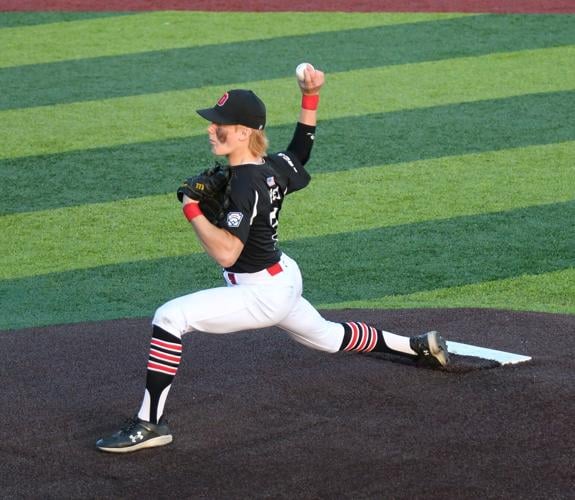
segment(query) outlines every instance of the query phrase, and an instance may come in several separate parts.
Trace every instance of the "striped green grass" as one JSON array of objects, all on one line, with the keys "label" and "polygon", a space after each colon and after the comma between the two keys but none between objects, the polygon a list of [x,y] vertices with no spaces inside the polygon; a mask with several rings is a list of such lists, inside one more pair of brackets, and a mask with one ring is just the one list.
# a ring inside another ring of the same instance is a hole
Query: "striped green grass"
[{"label": "striped green grass", "polygon": [[[573,313],[572,294],[573,284],[563,272],[573,269],[572,253],[573,229],[568,223],[575,217],[575,205],[573,201],[487,214],[437,220],[291,240],[282,245],[288,254],[299,260],[304,276],[304,295],[313,302],[324,307],[353,304],[354,308],[388,303],[388,307],[402,307],[401,296],[409,306],[417,305],[417,294],[427,296],[427,301],[420,300],[418,306],[432,306],[436,293],[439,306],[450,307],[444,297],[447,289],[455,288],[451,296],[459,292],[456,303],[472,302],[479,292],[485,294],[477,306]],[[217,269],[204,253],[137,261],[4,281],[5,303],[0,328],[20,326],[150,315],[156,307],[168,299],[206,287],[221,286],[222,282]],[[537,301],[527,308],[519,286],[525,285],[530,296],[534,294],[532,281],[524,280],[525,276],[548,275],[539,282],[547,286],[538,290]],[[501,289],[507,279],[518,286],[510,296],[502,297]],[[489,291],[493,285],[496,289],[492,297]]]},{"label": "striped green grass", "polygon": [[193,110],[212,104],[227,87],[252,87],[268,104],[270,137],[276,150],[288,143],[298,108],[298,92],[292,73],[296,63],[307,58],[327,71],[327,84],[322,95],[317,142],[310,165],[314,182],[285,202],[280,237],[284,250],[299,260],[305,276],[305,295],[320,307],[483,307],[575,313],[575,211],[575,130],[572,117],[575,110],[575,16],[360,14],[226,14],[156,12],[141,14],[0,14],[0,134],[0,230],[4,236],[0,241],[0,329],[146,315],[168,298],[221,283],[218,269],[201,250],[181,213],[173,191],[181,179],[210,163],[204,123]]},{"label": "striped green grass", "polygon": [[573,314],[573,283],[575,279],[575,270],[571,267],[564,270],[538,274],[528,274],[497,280],[492,280],[470,285],[453,286],[427,291],[410,293],[403,295],[389,295],[370,300],[345,301],[337,303],[331,303],[319,304],[319,307],[330,309],[365,307],[377,309],[394,308],[455,308],[459,307],[472,308],[483,308],[516,309],[527,311],[554,311],[560,313]]},{"label": "striped green grass", "polygon": [[[476,152],[508,149],[564,141],[575,140],[575,127],[569,127],[575,105],[575,92],[560,92],[521,95],[516,97],[367,115],[322,121],[318,134],[319,144],[330,144],[329,148],[315,148],[310,169],[313,173],[354,169],[363,166],[383,165]],[[0,213],[25,212],[90,203],[97,203],[173,192],[175,186],[190,173],[212,161],[205,135],[194,137],[59,154],[0,160],[0,178],[8,189],[0,203]],[[292,124],[268,129],[273,147],[285,147],[293,129]],[[35,196],[38,183],[42,185],[42,197]],[[346,140],[350,130],[354,130],[354,140]],[[133,182],[144,177],[147,182]],[[377,129],[377,141],[373,136]]]},{"label": "striped green grass", "polygon": [[[79,12],[51,11],[23,12],[15,11],[13,12],[2,12],[0,16],[0,29],[11,28],[20,28],[39,25],[48,25],[54,23],[74,22],[105,17],[114,17],[128,14],[121,12]],[[20,32],[13,31],[14,34]]]},{"label": "striped green grass", "polygon": [[[318,175],[308,188],[289,199],[283,212],[281,238],[285,240],[345,234],[352,228],[357,231],[452,217],[492,212],[573,199],[574,188],[571,182],[575,174],[575,141],[553,145],[430,160],[392,166],[371,167],[335,173]],[[141,260],[180,255],[201,251],[199,244],[192,237],[173,194],[113,202],[4,216],[1,220],[0,232],[13,235],[3,242],[1,249],[7,265],[2,268],[0,278],[6,279]],[[554,164],[552,171],[540,167],[552,160]],[[325,214],[346,214],[331,218]]]},{"label": "striped green grass", "polygon": [[[529,93],[573,90],[575,86],[575,67],[569,63],[575,56],[575,46],[538,50],[362,70],[332,74],[323,96],[322,118],[327,119],[440,105],[484,99],[502,98]],[[192,110],[210,105],[225,89],[217,86],[196,89],[68,104],[6,111],[0,112],[0,130],[5,136],[0,158],[10,158],[180,137],[201,134],[205,132],[205,124]],[[247,87],[255,89],[267,103],[269,122],[277,125],[292,122],[297,114],[298,99],[293,77],[274,80],[244,83]],[[353,104],[349,100],[349,89],[353,89]]]},{"label": "striped green grass", "polygon": [[293,36],[367,28],[454,18],[460,18],[462,14],[433,14],[375,13],[368,15],[342,12],[329,14],[287,12],[281,13],[227,13],[172,11],[159,11],[120,16],[112,18],[78,20],[78,22],[59,22],[0,30],[0,46],[5,47],[0,56],[0,68],[79,59],[134,54],[152,51],[163,51],[178,48],[240,43],[252,40],[257,41]]},{"label": "striped green grass", "polygon": [[[195,33],[192,39],[193,26],[182,39],[193,46],[103,57],[93,57],[94,52],[82,48],[85,41],[93,43],[93,37],[86,38],[80,29],[79,36],[62,38],[62,44],[74,50],[77,58],[66,61],[19,66],[0,69],[0,109],[17,108],[182,90],[212,85],[215,81],[220,85],[251,82],[257,73],[259,80],[274,80],[292,74],[295,65],[313,52],[315,64],[320,64],[331,74],[355,70],[517,51],[565,46],[575,43],[573,27],[564,16],[526,17],[522,23],[512,16],[493,17],[477,16],[406,23],[412,17],[403,15],[398,18],[354,16],[352,20],[362,20],[367,26],[356,27],[360,22],[344,24],[348,29],[338,30],[344,23],[338,16],[333,26],[320,23],[306,25],[306,30],[292,30],[287,22],[282,30],[271,32],[266,35],[260,31],[251,31],[252,39],[208,44]],[[107,42],[107,47],[124,47],[126,42],[119,32]],[[35,48],[25,53],[40,55],[43,49]],[[126,23],[134,18],[118,18],[115,22]],[[387,20],[378,26],[372,26],[376,19]],[[142,23],[141,28],[154,32],[154,28]],[[15,80],[21,82],[16,87],[10,84]],[[143,44],[150,38],[137,38]],[[158,37],[157,42],[166,42],[166,38]],[[98,24],[113,22],[98,20]],[[338,45],[336,53],[330,48]],[[287,20],[295,17],[287,13]],[[315,32],[309,33],[313,25]]]},{"label": "striped green grass", "polygon": [[[527,275],[533,275],[563,270],[572,268],[572,245],[574,232],[567,222],[575,216],[575,202],[571,201],[500,212],[356,231],[314,239],[293,241],[286,245],[287,252],[301,258],[303,270],[308,279],[325,280],[325,275],[329,274],[329,290],[321,290],[318,286],[308,288],[307,294],[313,302],[338,303],[346,301],[368,301],[374,299],[492,281]],[[335,259],[326,256],[325,248],[338,248],[339,267],[334,265]],[[350,282],[351,276],[361,276],[361,280]]]}]

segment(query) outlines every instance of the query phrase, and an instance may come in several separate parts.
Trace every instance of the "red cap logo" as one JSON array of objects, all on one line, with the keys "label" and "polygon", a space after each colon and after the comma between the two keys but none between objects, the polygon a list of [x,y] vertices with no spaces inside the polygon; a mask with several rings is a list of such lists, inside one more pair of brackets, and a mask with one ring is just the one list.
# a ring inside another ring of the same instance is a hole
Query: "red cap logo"
[{"label": "red cap logo", "polygon": [[229,97],[229,95],[227,92],[218,100],[217,105],[219,106],[223,106],[227,101]]}]

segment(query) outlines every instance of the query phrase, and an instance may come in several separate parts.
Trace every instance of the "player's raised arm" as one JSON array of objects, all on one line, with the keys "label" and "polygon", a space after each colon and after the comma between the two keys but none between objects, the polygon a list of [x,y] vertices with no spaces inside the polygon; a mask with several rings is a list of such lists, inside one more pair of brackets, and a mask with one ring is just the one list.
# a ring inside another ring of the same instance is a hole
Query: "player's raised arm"
[{"label": "player's raised arm", "polygon": [[315,131],[317,120],[317,111],[319,103],[319,93],[325,81],[325,76],[323,72],[314,68],[310,63],[301,63],[296,69],[296,74],[298,82],[302,95],[301,108],[298,122],[295,129],[293,137],[287,149],[289,152],[293,153],[302,165],[306,164],[310,156],[315,137]]},{"label": "player's raised arm", "polygon": [[323,71],[315,69],[310,63],[301,63],[296,69],[296,74],[298,82],[302,95],[302,105],[299,118],[299,122],[306,125],[315,126],[317,122],[317,111],[319,103],[320,91],[325,82],[325,76]]}]

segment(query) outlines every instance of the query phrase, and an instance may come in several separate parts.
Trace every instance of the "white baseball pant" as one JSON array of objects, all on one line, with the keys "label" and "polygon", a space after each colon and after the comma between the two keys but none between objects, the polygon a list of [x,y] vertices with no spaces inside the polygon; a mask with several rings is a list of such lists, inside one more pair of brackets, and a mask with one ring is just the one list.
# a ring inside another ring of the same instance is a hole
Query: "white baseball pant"
[{"label": "white baseball pant", "polygon": [[333,353],[340,349],[345,330],[341,324],[326,320],[302,295],[302,277],[297,263],[287,255],[283,254],[279,263],[266,270],[254,273],[223,273],[227,286],[203,290],[171,300],[156,310],[153,320],[153,324],[178,337],[190,332],[197,331],[218,334],[276,326],[286,331],[294,340],[311,348]]}]

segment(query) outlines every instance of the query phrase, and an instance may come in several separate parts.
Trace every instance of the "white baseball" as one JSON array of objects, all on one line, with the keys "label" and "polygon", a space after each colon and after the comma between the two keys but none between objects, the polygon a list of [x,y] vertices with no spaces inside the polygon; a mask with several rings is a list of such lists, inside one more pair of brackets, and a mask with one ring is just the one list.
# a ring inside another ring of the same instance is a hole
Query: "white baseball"
[{"label": "white baseball", "polygon": [[304,69],[309,66],[311,70],[314,70],[313,66],[309,63],[305,62],[299,64],[296,68],[296,74],[298,79],[302,81],[305,79]]}]

